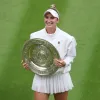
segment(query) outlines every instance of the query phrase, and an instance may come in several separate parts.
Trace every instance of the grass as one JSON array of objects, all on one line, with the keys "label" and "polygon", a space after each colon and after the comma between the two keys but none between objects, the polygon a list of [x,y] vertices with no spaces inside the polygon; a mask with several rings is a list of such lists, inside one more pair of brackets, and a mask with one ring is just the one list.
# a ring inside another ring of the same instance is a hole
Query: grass
[{"label": "grass", "polygon": [[[51,3],[56,3],[57,7],[60,12],[60,22],[58,25],[60,28],[69,33],[75,37],[77,41],[77,56],[72,66],[71,74],[74,85],[75,86],[72,91],[69,92],[69,100],[84,100],[82,99],[89,100],[95,100],[93,99],[99,100],[100,97],[99,92],[100,94],[99,83],[100,83],[99,79],[100,77],[99,72],[100,66],[99,61],[100,57],[100,53],[99,49],[100,45],[100,28],[99,30],[100,22],[100,15],[99,11],[100,7],[100,1],[98,0],[86,0],[66,0],[61,1],[55,0],[46,2],[48,1],[44,0],[42,1],[24,0],[4,0],[0,0],[0,98],[3,100],[23,100],[21,99],[28,100],[33,100],[33,91],[31,90],[31,86],[34,74],[31,72],[27,71],[23,69],[20,63],[21,61],[21,52],[24,41],[25,41],[30,38],[29,37],[30,33],[38,30],[44,27],[43,18],[43,12],[48,8]],[[53,96],[50,96],[50,100],[53,100]]]}]

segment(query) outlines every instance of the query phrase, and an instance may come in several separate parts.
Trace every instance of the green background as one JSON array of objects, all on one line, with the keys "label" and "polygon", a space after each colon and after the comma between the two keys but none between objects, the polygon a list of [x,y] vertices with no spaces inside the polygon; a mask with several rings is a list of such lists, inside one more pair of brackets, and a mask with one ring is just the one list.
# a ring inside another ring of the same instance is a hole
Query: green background
[{"label": "green background", "polygon": [[[71,74],[74,85],[74,86],[73,90],[69,92],[69,99],[67,100],[100,100],[100,73],[99,75],[100,69],[100,50],[99,52],[100,46],[100,0],[48,0],[50,1],[44,0],[0,0],[0,100],[33,100],[33,92],[31,88],[33,77],[34,76],[32,72],[24,70],[20,63],[21,61],[21,52],[23,44],[29,37],[30,33],[34,32],[41,29],[42,28],[44,28],[43,15],[44,11],[53,3],[55,3],[60,13],[60,22],[58,25],[61,29],[67,32],[75,37],[78,45],[77,46],[77,56],[72,66]],[[49,99],[53,100],[53,96],[51,95]]]}]

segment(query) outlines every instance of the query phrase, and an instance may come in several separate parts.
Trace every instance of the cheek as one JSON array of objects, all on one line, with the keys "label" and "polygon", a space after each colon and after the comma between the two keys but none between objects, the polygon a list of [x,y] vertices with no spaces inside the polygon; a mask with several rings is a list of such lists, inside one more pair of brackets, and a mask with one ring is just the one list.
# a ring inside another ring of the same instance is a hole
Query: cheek
[{"label": "cheek", "polygon": [[46,22],[47,21],[44,17],[44,22]]},{"label": "cheek", "polygon": [[55,20],[55,23],[58,23],[59,21],[57,17]]},{"label": "cheek", "polygon": [[52,21],[56,24],[58,21],[56,20]]}]

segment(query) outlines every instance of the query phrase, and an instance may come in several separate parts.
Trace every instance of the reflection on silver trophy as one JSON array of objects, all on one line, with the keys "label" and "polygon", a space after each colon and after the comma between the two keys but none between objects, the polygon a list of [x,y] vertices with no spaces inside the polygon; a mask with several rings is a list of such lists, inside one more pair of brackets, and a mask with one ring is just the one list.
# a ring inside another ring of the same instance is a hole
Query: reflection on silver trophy
[{"label": "reflection on silver trophy", "polygon": [[50,43],[47,41],[43,39],[37,38],[33,38],[35,39],[31,39],[25,42],[25,43],[22,50],[22,60],[26,63],[27,63],[31,71],[35,73],[35,74],[42,75],[48,75],[52,74],[58,70],[58,68],[54,63],[54,59],[57,58],[59,59],[60,57],[58,52],[54,46]]}]

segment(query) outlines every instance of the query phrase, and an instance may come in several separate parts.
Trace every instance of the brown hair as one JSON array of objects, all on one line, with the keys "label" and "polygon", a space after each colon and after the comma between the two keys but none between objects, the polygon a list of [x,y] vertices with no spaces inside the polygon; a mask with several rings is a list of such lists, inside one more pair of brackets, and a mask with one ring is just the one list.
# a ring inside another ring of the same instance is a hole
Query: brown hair
[{"label": "brown hair", "polygon": [[50,8],[48,9],[52,9],[55,10],[59,15],[59,11],[57,9],[55,4],[50,5]]}]

